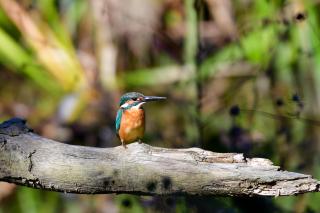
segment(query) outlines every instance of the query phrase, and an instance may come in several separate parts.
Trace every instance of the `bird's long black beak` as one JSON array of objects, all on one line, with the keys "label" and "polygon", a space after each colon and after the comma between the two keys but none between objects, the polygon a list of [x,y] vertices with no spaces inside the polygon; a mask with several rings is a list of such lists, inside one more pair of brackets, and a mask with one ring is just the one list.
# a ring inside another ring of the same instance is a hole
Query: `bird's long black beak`
[{"label": "bird's long black beak", "polygon": [[168,99],[165,97],[151,96],[144,96],[144,102],[156,101]]}]

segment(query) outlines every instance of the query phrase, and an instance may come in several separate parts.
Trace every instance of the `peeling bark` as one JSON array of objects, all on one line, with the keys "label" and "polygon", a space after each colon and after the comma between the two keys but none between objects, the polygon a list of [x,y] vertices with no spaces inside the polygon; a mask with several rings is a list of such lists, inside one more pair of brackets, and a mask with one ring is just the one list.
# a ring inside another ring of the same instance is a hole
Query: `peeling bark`
[{"label": "peeling bark", "polygon": [[215,153],[197,148],[181,149],[171,149],[155,147],[144,144],[133,143],[129,145],[127,150],[121,146],[112,148],[98,148],[69,145],[44,138],[31,132],[22,120],[14,119],[0,125],[0,180],[30,187],[63,192],[92,194],[103,193],[126,193],[144,195],[167,195],[180,194],[203,195],[242,196],[271,196],[294,195],[309,192],[318,192],[320,182],[308,175],[279,170],[279,166],[274,166],[270,160],[261,158],[245,158],[243,154],[231,153]]}]

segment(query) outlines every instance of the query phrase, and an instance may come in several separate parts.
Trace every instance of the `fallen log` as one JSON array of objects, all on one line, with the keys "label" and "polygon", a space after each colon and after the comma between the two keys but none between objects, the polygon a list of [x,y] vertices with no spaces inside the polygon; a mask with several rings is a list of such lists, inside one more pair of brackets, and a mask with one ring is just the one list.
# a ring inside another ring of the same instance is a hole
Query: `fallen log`
[{"label": "fallen log", "polygon": [[318,192],[320,182],[309,175],[285,171],[274,165],[270,160],[261,158],[245,158],[243,154],[231,153],[217,153],[196,148],[180,149],[172,149],[155,147],[145,144],[132,143],[126,149],[121,146],[110,148],[99,148],[70,145],[44,138],[32,132],[21,119],[12,119],[0,124],[0,180],[30,187],[69,193],[95,194],[100,193],[125,193],[143,195],[178,195],[182,194],[197,195],[242,196],[273,196],[294,195],[309,192]]}]

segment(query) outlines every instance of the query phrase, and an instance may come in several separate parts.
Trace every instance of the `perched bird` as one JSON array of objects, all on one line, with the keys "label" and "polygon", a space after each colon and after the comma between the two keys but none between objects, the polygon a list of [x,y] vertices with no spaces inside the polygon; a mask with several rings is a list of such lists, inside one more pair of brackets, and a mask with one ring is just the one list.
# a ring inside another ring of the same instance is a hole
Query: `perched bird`
[{"label": "perched bird", "polygon": [[145,129],[145,112],[142,106],[144,103],[151,101],[163,100],[167,97],[148,96],[144,96],[143,94],[136,92],[130,92],[125,94],[121,97],[119,105],[120,107],[117,113],[116,120],[116,131],[118,136],[121,141],[122,145],[126,148],[126,144],[136,141],[140,142],[143,137]]}]

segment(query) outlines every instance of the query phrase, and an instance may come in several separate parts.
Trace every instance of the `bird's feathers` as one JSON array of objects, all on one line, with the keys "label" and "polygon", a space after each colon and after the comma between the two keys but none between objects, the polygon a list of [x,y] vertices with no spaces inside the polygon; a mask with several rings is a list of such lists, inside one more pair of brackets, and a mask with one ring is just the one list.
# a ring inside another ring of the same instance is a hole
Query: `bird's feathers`
[{"label": "bird's feathers", "polygon": [[117,111],[116,122],[116,133],[119,134],[119,131],[122,117],[123,111],[123,109],[121,108]]},{"label": "bird's feathers", "polygon": [[133,98],[143,97],[144,95],[140,93],[136,92],[130,92],[125,94],[120,98],[119,106],[120,104],[120,106],[123,105],[125,103],[129,100]]},{"label": "bird's feathers", "polygon": [[126,143],[130,143],[138,140],[139,139],[143,138],[145,127],[145,114],[143,109],[136,107],[132,107],[132,108],[125,110],[122,111],[122,115],[121,124],[118,131],[118,135],[120,139]]}]

